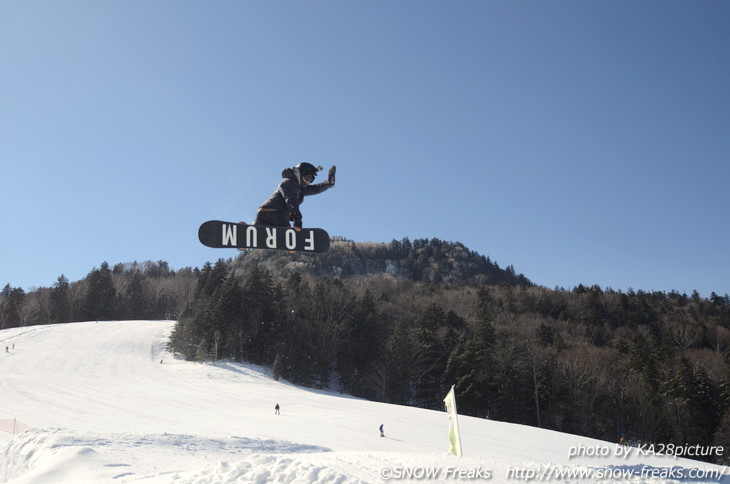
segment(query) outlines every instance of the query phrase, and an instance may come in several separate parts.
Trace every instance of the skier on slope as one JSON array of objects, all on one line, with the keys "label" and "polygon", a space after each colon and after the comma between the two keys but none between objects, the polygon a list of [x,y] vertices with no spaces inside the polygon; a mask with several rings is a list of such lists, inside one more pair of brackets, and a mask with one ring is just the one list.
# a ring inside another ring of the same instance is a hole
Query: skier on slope
[{"label": "skier on slope", "polygon": [[332,166],[329,171],[327,181],[314,185],[312,183],[318,172],[323,169],[321,166],[317,167],[309,163],[300,163],[294,167],[283,170],[282,175],[282,180],[279,184],[276,191],[264,202],[258,210],[254,224],[259,225],[285,227],[289,227],[292,220],[296,231],[302,228],[302,215],[299,207],[305,196],[318,194],[334,186],[336,167]]}]

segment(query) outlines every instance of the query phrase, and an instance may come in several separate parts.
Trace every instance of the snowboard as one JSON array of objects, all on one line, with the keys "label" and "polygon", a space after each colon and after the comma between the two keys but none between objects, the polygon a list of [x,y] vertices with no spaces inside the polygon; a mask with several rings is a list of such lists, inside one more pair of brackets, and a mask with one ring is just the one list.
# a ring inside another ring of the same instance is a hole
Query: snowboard
[{"label": "snowboard", "polygon": [[317,228],[303,228],[299,231],[289,227],[276,227],[256,225],[251,225],[241,222],[237,223],[213,220],[204,222],[199,228],[198,235],[201,243],[211,248],[228,248],[251,249],[259,248],[300,252],[323,253],[328,251],[330,243],[329,235],[325,230]]}]

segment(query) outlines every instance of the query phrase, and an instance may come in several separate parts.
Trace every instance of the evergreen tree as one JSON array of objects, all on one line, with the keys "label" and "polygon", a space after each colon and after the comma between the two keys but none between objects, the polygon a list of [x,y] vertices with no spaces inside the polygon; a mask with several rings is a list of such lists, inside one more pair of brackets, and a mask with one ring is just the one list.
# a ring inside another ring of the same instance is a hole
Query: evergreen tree
[{"label": "evergreen tree", "polygon": [[220,354],[224,357],[229,357],[239,361],[245,361],[249,354],[249,344],[250,338],[245,313],[246,302],[245,293],[239,277],[233,274],[229,274],[222,284],[216,291],[209,304],[210,310],[210,315],[204,328],[206,332],[220,332],[220,340],[224,343]]},{"label": "evergreen tree", "polygon": [[642,334],[636,333],[629,351],[629,371],[638,372],[646,376],[647,382],[656,390],[659,385],[659,371],[655,353],[651,345]]},{"label": "evergreen tree", "polygon": [[274,380],[278,382],[281,377],[282,371],[282,363],[281,354],[277,353],[273,363],[272,366],[272,375]]},{"label": "evergreen tree", "polygon": [[247,360],[256,363],[270,362],[274,356],[274,345],[280,325],[279,305],[277,300],[278,292],[271,276],[267,270],[254,266],[246,278],[244,285],[244,295],[245,303],[243,310],[246,320],[244,331],[249,335],[245,345],[247,349]]},{"label": "evergreen tree", "polygon": [[376,389],[363,380],[362,375],[373,371],[373,364],[382,359],[384,346],[387,336],[378,313],[375,300],[368,288],[363,296],[355,302],[351,316],[345,320],[345,338],[341,346],[338,358],[338,368],[343,386],[354,395],[373,399],[378,393]]},{"label": "evergreen tree", "polygon": [[219,259],[212,267],[210,263],[205,264],[199,276],[195,291],[195,298],[202,300],[210,299],[214,294],[223,284],[229,273],[230,272],[224,259]]},{"label": "evergreen tree", "polygon": [[281,333],[274,343],[276,352],[281,355],[281,373],[284,378],[303,385],[311,385],[314,379],[312,365],[314,349],[314,332],[310,323],[310,308],[311,290],[308,282],[297,272],[293,272],[286,282],[282,295],[281,326]]},{"label": "evergreen tree", "polygon": [[52,287],[50,293],[50,316],[52,322],[61,323],[66,323],[71,321],[71,306],[70,285],[68,280],[63,274],[58,277],[57,281]]},{"label": "evergreen tree", "polygon": [[[192,360],[208,353],[208,340],[212,340],[213,331],[219,328],[212,323],[220,317],[215,313],[220,311],[220,305],[214,304],[214,297],[229,277],[225,262],[221,259],[213,266],[208,262],[199,273],[192,300],[187,304],[182,313],[172,332],[168,346],[171,351],[181,354],[187,360]],[[235,284],[235,280],[229,280],[229,284]]]},{"label": "evergreen tree", "polygon": [[204,337],[199,343],[197,347],[195,357],[195,361],[202,363],[207,359],[208,355],[208,349],[209,345],[207,340]]},{"label": "evergreen tree", "polygon": [[691,416],[690,400],[692,395],[696,390],[693,372],[691,364],[686,358],[682,357],[676,365],[668,369],[667,376],[662,383],[660,390],[664,403],[664,412],[668,422],[668,440],[675,442],[690,442],[689,438],[693,424],[690,420]]},{"label": "evergreen tree", "polygon": [[721,391],[718,385],[714,385],[707,372],[703,367],[699,367],[694,373],[693,378],[693,390],[689,397],[688,405],[691,422],[691,428],[689,438],[689,442],[707,446],[712,445],[713,437],[720,423],[723,413],[723,408],[721,400]]},{"label": "evergreen tree", "polygon": [[[470,414],[484,417],[489,415],[498,401],[498,389],[496,379],[498,372],[494,354],[495,332],[491,322],[492,315],[492,302],[489,291],[485,288],[480,288],[476,305],[477,319],[474,323],[471,338],[463,333],[451,350],[449,356],[446,367],[444,381],[444,388],[454,383],[460,394],[460,407]],[[461,329],[457,323],[455,330]]]},{"label": "evergreen tree", "polygon": [[312,294],[310,308],[310,322],[315,334],[314,348],[317,350],[313,360],[313,367],[315,368],[318,385],[323,388],[328,385],[330,376],[337,363],[336,359],[342,345],[346,339],[347,321],[352,312],[354,298],[352,294],[344,285],[341,280],[323,279],[315,288]]},{"label": "evergreen tree", "polygon": [[420,316],[416,330],[418,349],[417,358],[415,362],[415,390],[416,404],[421,407],[435,409],[441,409],[443,405],[443,387],[442,380],[449,356],[444,339],[444,334],[446,330],[446,314],[441,306],[437,304],[431,304]]},{"label": "evergreen tree", "polygon": [[116,305],[117,293],[113,283],[111,271],[107,262],[103,262],[99,269],[94,268],[89,274],[86,279],[87,289],[83,312],[84,317],[90,320],[112,320],[117,317],[118,311]]},{"label": "evergreen tree", "polygon": [[408,404],[411,399],[410,383],[414,349],[412,340],[409,335],[405,322],[401,321],[396,324],[395,330],[388,340],[387,344],[386,363],[383,372],[383,379],[385,384],[384,401],[399,404]]},{"label": "evergreen tree", "polygon": [[14,288],[8,284],[3,288],[2,293],[4,302],[2,308],[2,325],[1,329],[13,327],[24,326],[22,311],[25,303],[26,295],[25,291],[21,288],[18,287]]},{"label": "evergreen tree", "polygon": [[714,445],[722,448],[722,455],[716,459],[716,464],[726,465],[730,465],[730,408],[725,410],[724,414],[720,420],[719,424],[714,436],[713,446]]},{"label": "evergreen tree", "polygon": [[128,276],[129,280],[126,288],[122,296],[122,313],[124,318],[136,320],[147,319],[151,317],[152,310],[152,296],[147,279],[138,269]]}]

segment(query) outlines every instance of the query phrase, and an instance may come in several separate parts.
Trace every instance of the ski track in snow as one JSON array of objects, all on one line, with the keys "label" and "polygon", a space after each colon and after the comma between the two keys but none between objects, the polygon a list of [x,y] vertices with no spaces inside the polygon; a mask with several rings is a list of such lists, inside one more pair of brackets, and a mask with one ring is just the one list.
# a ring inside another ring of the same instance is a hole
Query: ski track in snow
[{"label": "ski track in snow", "polygon": [[[487,472],[491,482],[527,481],[530,473],[553,482],[591,482],[585,478],[565,478],[560,472],[609,470],[628,477],[610,479],[606,482],[718,482],[717,478],[702,479],[676,478],[652,479],[641,476],[642,470],[677,470],[684,473],[707,469],[723,472],[722,482],[730,482],[728,468],[667,456],[638,456],[568,457],[570,447],[614,449],[615,444],[547,430],[460,416],[461,436],[465,457],[446,456],[448,422],[445,413],[366,401],[333,392],[309,389],[272,380],[269,369],[227,362],[200,364],[174,359],[165,349],[174,321],[131,321],[127,322],[93,322],[16,328],[0,331],[0,346],[16,347],[0,355],[0,420],[14,418],[33,427],[15,436],[0,432],[0,483],[206,483],[371,483],[393,477],[392,482],[479,482]],[[448,469],[476,472],[472,477],[454,477]],[[385,423],[386,438],[379,438],[378,425]],[[274,404],[281,403],[282,415],[273,415]],[[436,473],[429,478],[417,473],[429,470]]]}]

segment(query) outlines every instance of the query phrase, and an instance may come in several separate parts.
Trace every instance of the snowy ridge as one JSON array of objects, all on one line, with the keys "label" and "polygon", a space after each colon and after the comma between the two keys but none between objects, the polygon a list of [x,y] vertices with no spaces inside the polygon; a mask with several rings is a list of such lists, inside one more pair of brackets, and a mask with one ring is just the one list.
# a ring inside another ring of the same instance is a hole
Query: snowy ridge
[{"label": "snowy ridge", "polygon": [[[0,419],[17,418],[34,427],[15,436],[0,431],[0,482],[24,483],[207,483],[250,482],[319,483],[533,481],[572,482],[730,482],[729,469],[686,459],[621,451],[616,444],[529,427],[461,416],[460,421],[465,458],[448,457],[446,413],[366,401],[332,392],[314,390],[271,380],[269,369],[233,363],[199,364],[176,360],[164,350],[173,321],[131,321],[102,323],[91,322],[0,330],[0,345],[14,348],[0,355]],[[378,425],[385,424],[386,439],[379,436]],[[282,415],[274,415],[274,404],[281,404]],[[582,455],[570,457],[577,447]]]}]

